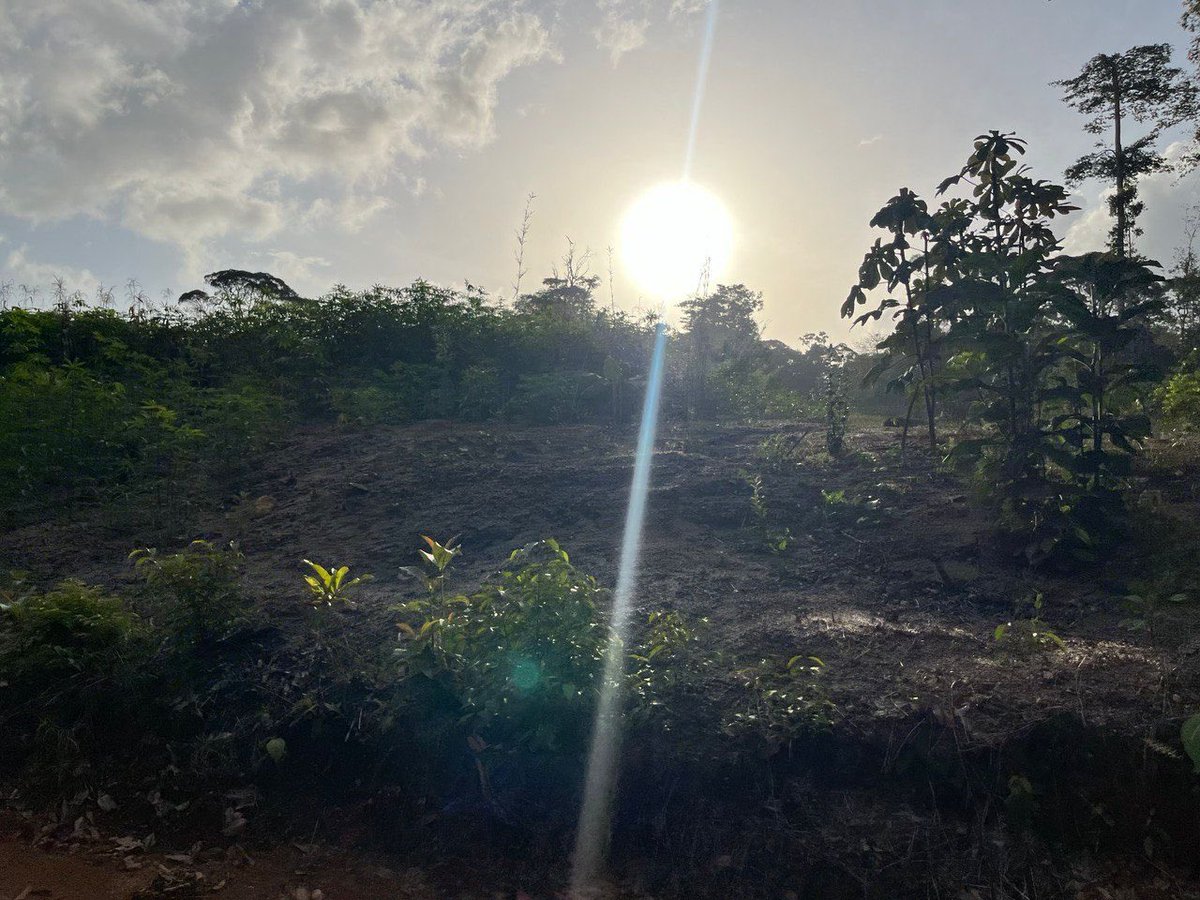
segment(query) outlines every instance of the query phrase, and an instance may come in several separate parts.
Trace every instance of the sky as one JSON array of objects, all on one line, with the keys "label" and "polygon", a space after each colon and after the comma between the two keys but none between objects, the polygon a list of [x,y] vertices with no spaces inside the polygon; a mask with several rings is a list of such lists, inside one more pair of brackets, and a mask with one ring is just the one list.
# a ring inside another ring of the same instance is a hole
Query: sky
[{"label": "sky", "polygon": [[[119,302],[130,278],[154,298],[201,287],[203,273],[228,267],[270,271],[310,296],[336,285],[405,284],[419,277],[447,285],[476,284],[505,299],[513,295],[515,235],[528,194],[534,193],[523,289],[552,273],[568,244],[590,249],[603,303],[609,302],[608,257],[623,213],[646,189],[682,175],[708,0],[3,0],[0,4],[0,284],[48,287],[55,275],[83,291],[115,285]],[[734,219],[735,248],[721,282],[741,282],[764,293],[764,335],[794,344],[812,330],[847,334],[837,311],[872,239],[869,218],[902,185],[932,198],[936,183],[962,166],[976,134],[995,128],[1027,138],[1034,175],[1054,179],[1095,141],[1049,81],[1074,75],[1092,55],[1165,40],[1184,58],[1177,0],[721,0],[691,176],[720,199]],[[1169,263],[1181,238],[1184,212],[1200,199],[1200,176],[1158,175],[1144,181],[1143,253]],[[1068,251],[1100,249],[1109,227],[1099,185],[1087,184],[1075,196],[1082,208],[1061,229]],[[617,306],[632,311],[649,307],[616,255],[611,292]]]}]

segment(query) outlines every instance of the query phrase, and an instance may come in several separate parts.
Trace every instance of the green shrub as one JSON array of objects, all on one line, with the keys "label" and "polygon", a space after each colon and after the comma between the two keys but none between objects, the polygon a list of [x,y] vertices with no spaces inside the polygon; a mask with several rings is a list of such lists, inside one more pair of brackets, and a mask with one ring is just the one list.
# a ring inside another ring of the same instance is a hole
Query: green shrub
[{"label": "green shrub", "polygon": [[194,459],[205,437],[202,432],[179,420],[178,411],[158,402],[138,399],[123,383],[102,378],[77,363],[54,367],[21,362],[0,377],[0,420],[11,426],[0,430],[0,502],[13,503],[41,492],[45,487],[76,488],[88,482],[114,484],[169,474],[183,461]]},{"label": "green shrub", "polygon": [[124,424],[137,410],[121,384],[103,382],[80,366],[43,366],[31,362],[19,364],[0,377],[0,419],[6,426],[0,429],[0,483],[4,501],[12,502],[48,486],[59,486],[83,478],[97,478],[119,465],[127,439]]},{"label": "green shrub", "polygon": [[583,372],[568,372],[522,376],[513,397],[507,404],[505,412],[510,418],[523,422],[540,425],[573,423],[594,415],[604,408],[610,390],[600,375]]},{"label": "green shrub", "polygon": [[750,749],[765,757],[771,756],[803,735],[828,725],[831,704],[818,679],[826,665],[819,657],[798,654],[784,662],[766,659],[739,671],[738,677],[745,695],[744,702],[731,708],[724,721],[724,732],[735,739],[735,749]]},{"label": "green shrub", "polygon": [[1164,423],[1171,427],[1190,431],[1200,429],[1200,370],[1191,372],[1179,372],[1171,376],[1156,392],[1156,398],[1161,408]]},{"label": "green shrub", "polygon": [[403,605],[403,611],[425,617],[397,650],[407,673],[437,681],[453,699],[467,731],[482,736],[489,745],[511,749],[544,750],[582,749],[588,732],[608,635],[597,605],[604,592],[594,579],[578,571],[556,542],[548,540],[514,552],[504,570],[476,594],[440,599],[433,596]]},{"label": "green shrub", "polygon": [[249,380],[236,382],[230,385],[196,392],[194,414],[197,427],[204,437],[204,457],[221,467],[227,468],[246,464],[248,455],[261,450],[280,428],[284,415],[280,398],[264,383]]},{"label": "green shrub", "polygon": [[52,591],[29,594],[0,609],[0,734],[25,751],[22,741],[36,733],[59,736],[54,742],[61,751],[81,754],[70,759],[58,758],[60,764],[74,763],[96,742],[111,742],[124,732],[122,728],[143,711],[141,690],[146,663],[153,651],[150,629],[116,597],[77,581],[65,581]]},{"label": "green shrub", "polygon": [[469,420],[484,420],[492,417],[500,410],[502,403],[502,393],[498,370],[494,366],[482,365],[473,365],[465,369],[461,377],[459,387],[459,414]]},{"label": "green shrub", "polygon": [[135,550],[129,555],[136,569],[144,578],[151,593],[151,599],[169,627],[186,646],[225,637],[242,623],[248,611],[248,604],[240,588],[240,569],[243,558],[235,543],[221,549],[208,541],[196,540],[185,551],[162,556],[154,547]]}]

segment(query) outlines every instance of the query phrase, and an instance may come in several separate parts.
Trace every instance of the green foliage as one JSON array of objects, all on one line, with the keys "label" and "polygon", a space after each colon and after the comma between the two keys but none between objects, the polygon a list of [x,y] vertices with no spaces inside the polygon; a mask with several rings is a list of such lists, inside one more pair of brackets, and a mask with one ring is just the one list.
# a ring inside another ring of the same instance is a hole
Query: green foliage
[{"label": "green foliage", "polygon": [[248,605],[240,587],[240,572],[243,556],[235,543],[219,548],[209,541],[195,540],[183,552],[165,555],[153,548],[136,549],[130,555],[136,570],[145,580],[151,592],[151,598],[174,631],[188,644],[221,639],[238,627],[247,615]]},{"label": "green foliage", "polygon": [[354,587],[372,579],[373,575],[367,574],[346,580],[349,570],[349,566],[326,568],[305,558],[304,564],[310,567],[314,574],[304,576],[304,580],[309,589],[311,603],[315,606],[333,607],[351,605],[349,594]]},{"label": "green foliage", "polygon": [[477,593],[447,598],[433,596],[403,605],[402,611],[421,620],[409,624],[397,653],[407,673],[435,681],[450,695],[468,732],[482,736],[489,746],[538,750],[580,749],[585,741],[608,637],[597,606],[603,591],[593,578],[578,571],[555,540],[547,540],[513,552],[506,567]]},{"label": "green foliage", "polygon": [[828,725],[831,704],[818,679],[826,665],[819,657],[797,654],[781,665],[778,661],[764,660],[739,672],[738,678],[746,693],[745,704],[730,711],[723,724],[726,733],[751,742],[761,755],[770,756],[802,735]]},{"label": "green foliage", "polygon": [[815,515],[811,519],[814,525],[824,525],[839,528],[857,528],[874,526],[881,524],[891,516],[892,510],[885,502],[885,495],[890,495],[891,491],[884,485],[879,485],[875,494],[848,493],[846,489],[821,489],[821,504],[815,511]]},{"label": "green foliage", "polygon": [[560,424],[573,423],[596,415],[602,410],[609,390],[602,376],[589,372],[569,372],[522,376],[512,397],[504,409],[507,417],[530,424]]},{"label": "green foliage", "polygon": [[1196,714],[1187,719],[1181,727],[1181,738],[1184,748],[1194,765],[1196,773],[1200,775],[1200,714]]},{"label": "green foliage", "polygon": [[784,434],[773,434],[758,445],[755,452],[756,456],[768,470],[778,473],[790,471],[800,464],[802,457],[801,446],[808,433],[799,436]]},{"label": "green foliage", "polygon": [[86,678],[118,671],[143,632],[138,617],[127,610],[120,599],[106,594],[101,588],[89,586],[77,581],[65,581],[54,590],[24,597],[6,606],[0,666],[5,678],[15,684],[82,675]]},{"label": "green foliage", "polygon": [[[55,767],[59,779],[68,775],[98,747],[107,745],[125,733],[124,726],[144,712],[145,665],[153,653],[150,629],[116,597],[77,581],[66,581],[46,593],[27,593],[0,610],[0,734],[19,759],[36,747],[38,761]],[[40,739],[24,746],[20,745],[37,735]]]},{"label": "green foliage", "polygon": [[996,627],[993,637],[997,645],[1006,651],[1018,654],[1027,654],[1035,651],[1056,650],[1066,650],[1066,643],[1040,618],[1044,600],[1042,592],[1035,592],[1028,600],[1018,605],[1018,614],[1028,613],[1022,617],[1017,617]]},{"label": "green foliage", "polygon": [[1156,640],[1156,629],[1164,609],[1188,602],[1190,598],[1186,592],[1175,590],[1174,586],[1176,579],[1169,573],[1151,581],[1134,582],[1133,590],[1123,598],[1124,605],[1131,617],[1122,623],[1125,627],[1146,631],[1153,645]]},{"label": "green foliage", "polygon": [[1185,431],[1200,431],[1200,371],[1179,371],[1171,375],[1157,390],[1155,399],[1162,412],[1163,422],[1170,427]]},{"label": "green foliage", "polygon": [[499,413],[503,404],[504,391],[499,372],[493,365],[469,365],[462,373],[459,384],[459,413],[467,420],[485,420],[493,417]]},{"label": "green foliage", "polygon": [[751,517],[751,526],[769,551],[773,553],[785,552],[793,539],[790,529],[786,526],[781,529],[770,521],[770,512],[766,501],[762,477],[758,474],[742,473],[743,479],[751,489],[750,503]]}]

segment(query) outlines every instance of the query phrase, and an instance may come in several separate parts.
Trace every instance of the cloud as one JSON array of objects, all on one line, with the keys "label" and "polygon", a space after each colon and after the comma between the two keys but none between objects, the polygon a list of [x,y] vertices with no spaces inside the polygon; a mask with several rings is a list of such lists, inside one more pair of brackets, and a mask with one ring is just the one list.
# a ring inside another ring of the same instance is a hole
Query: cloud
[{"label": "cloud", "polygon": [[609,53],[612,64],[616,66],[624,55],[640,48],[646,43],[650,22],[647,17],[630,18],[624,8],[625,4],[619,1],[615,3],[602,3],[604,13],[601,23],[594,32],[598,45]]},{"label": "cloud", "polygon": [[87,214],[194,252],[207,241],[230,234],[263,241],[311,211],[289,198],[293,185],[319,182],[332,219],[353,228],[382,208],[377,194],[391,183],[416,192],[424,185],[408,168],[439,148],[474,149],[493,138],[499,85],[513,70],[554,55],[550,31],[540,15],[519,0],[302,0],[260,3],[223,0],[40,0],[0,5],[0,210],[37,222]]},{"label": "cloud", "polygon": [[[1138,182],[1139,197],[1145,204],[1145,210],[1137,222],[1146,233],[1135,241],[1136,252],[1160,262],[1169,269],[1177,249],[1176,244],[1185,216],[1200,200],[1200,172],[1194,172],[1182,177],[1173,172],[1161,172],[1142,177]],[[1071,223],[1063,237],[1064,252],[1077,254],[1106,249],[1113,221],[1108,212],[1107,200],[1114,192],[1113,188],[1093,183],[1075,200],[1084,208],[1067,220]],[[1163,155],[1171,162],[1177,164],[1190,145],[1177,141],[1166,148]]]},{"label": "cloud", "polygon": [[265,254],[271,261],[270,271],[301,292],[314,296],[329,287],[328,283],[322,283],[315,270],[321,268],[329,268],[333,264],[328,260],[319,256],[304,256],[288,250],[274,249]]},{"label": "cloud", "polygon": [[692,16],[706,9],[712,0],[616,0],[597,0],[602,19],[593,33],[599,47],[609,53],[615,67],[624,55],[640,48],[646,44],[649,31],[656,20],[666,19],[671,20]]},{"label": "cloud", "polygon": [[883,140],[884,136],[883,134],[877,134],[861,139],[858,143],[858,147],[866,147],[871,146]]},{"label": "cloud", "polygon": [[66,291],[70,293],[79,291],[86,295],[93,295],[101,285],[100,281],[90,270],[55,264],[47,263],[31,258],[29,247],[23,244],[3,253],[4,238],[0,236],[0,258],[5,259],[0,271],[0,294],[13,302],[24,303],[26,299],[26,291],[36,292],[37,301],[44,305],[48,298],[47,290],[51,289],[57,279],[61,278]]}]

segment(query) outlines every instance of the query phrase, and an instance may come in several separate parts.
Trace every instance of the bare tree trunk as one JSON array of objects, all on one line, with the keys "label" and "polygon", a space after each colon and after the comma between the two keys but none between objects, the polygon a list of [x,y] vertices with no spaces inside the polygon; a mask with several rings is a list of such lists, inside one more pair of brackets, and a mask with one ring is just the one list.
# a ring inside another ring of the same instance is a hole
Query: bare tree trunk
[{"label": "bare tree trunk", "polygon": [[1117,201],[1116,211],[1117,217],[1116,242],[1116,252],[1118,257],[1122,258],[1126,257],[1127,221],[1127,210],[1126,183],[1122,137],[1122,87],[1120,73],[1116,59],[1110,57],[1114,103],[1114,146]]}]

